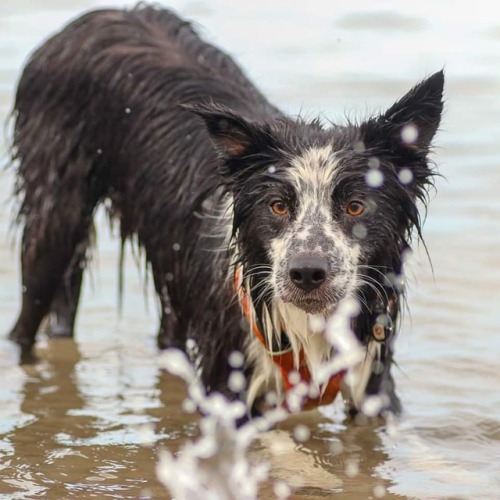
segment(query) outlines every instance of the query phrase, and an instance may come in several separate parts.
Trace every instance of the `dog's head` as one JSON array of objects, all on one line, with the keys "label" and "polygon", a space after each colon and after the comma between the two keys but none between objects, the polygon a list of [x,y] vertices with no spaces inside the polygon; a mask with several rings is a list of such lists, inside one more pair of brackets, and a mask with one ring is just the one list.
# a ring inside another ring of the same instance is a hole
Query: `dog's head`
[{"label": "dog's head", "polygon": [[433,137],[439,125],[442,111],[443,73],[439,72],[417,85],[385,112],[359,124],[335,125],[325,129],[319,121],[308,122],[283,118],[263,123],[250,120],[233,111],[214,105],[204,105],[194,109],[204,120],[211,137],[222,155],[221,174],[234,203],[233,233],[245,274],[250,279],[253,303],[276,300],[291,304],[308,313],[331,313],[341,299],[358,295],[361,289],[377,286],[384,281],[380,275],[400,271],[401,252],[406,248],[413,228],[420,230],[417,200],[424,200],[433,174],[427,159]]}]

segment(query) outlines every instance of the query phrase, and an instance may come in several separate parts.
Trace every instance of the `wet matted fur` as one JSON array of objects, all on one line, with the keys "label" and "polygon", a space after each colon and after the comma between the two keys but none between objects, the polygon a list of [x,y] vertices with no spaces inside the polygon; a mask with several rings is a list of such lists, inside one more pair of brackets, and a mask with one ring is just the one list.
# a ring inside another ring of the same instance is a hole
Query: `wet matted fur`
[{"label": "wet matted fur", "polygon": [[303,350],[311,370],[333,353],[322,335],[311,330],[311,320],[327,318],[344,298],[357,298],[361,310],[353,322],[353,331],[367,350],[368,372],[357,395],[351,394],[352,404],[359,408],[365,394],[385,393],[389,409],[400,410],[391,373],[394,334],[375,344],[374,325],[381,314],[396,322],[401,302],[402,255],[409,247],[412,233],[421,231],[417,202],[424,202],[433,174],[427,156],[442,113],[443,72],[439,72],[417,85],[385,112],[363,122],[324,126],[319,120],[307,121],[286,116],[266,99],[228,55],[199,38],[192,26],[169,11],[143,5],[132,10],[101,10],[85,14],[51,38],[32,55],[19,82],[14,113],[13,159],[17,169],[16,193],[20,201],[19,222],[22,226],[22,310],[10,337],[30,352],[41,321],[48,316],[53,335],[72,335],[96,206],[107,200],[111,217],[119,220],[122,242],[131,239],[143,248],[161,304],[159,346],[185,349],[187,339],[195,340],[201,376],[208,390],[228,391],[229,357],[234,350],[246,353],[245,372],[249,380],[248,399],[254,407],[267,390],[280,392],[282,382],[262,345],[249,333],[238,303],[232,279],[235,267],[242,270],[242,282],[270,348]]}]

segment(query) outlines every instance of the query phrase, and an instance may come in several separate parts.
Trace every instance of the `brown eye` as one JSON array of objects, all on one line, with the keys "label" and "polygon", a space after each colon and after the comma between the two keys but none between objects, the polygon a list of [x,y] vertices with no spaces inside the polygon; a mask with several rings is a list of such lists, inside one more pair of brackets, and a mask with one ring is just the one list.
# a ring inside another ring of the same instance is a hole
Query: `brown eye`
[{"label": "brown eye", "polygon": [[365,208],[362,202],[358,201],[351,201],[348,205],[346,210],[349,215],[355,217],[359,216],[364,212]]},{"label": "brown eye", "polygon": [[288,214],[288,208],[285,202],[279,200],[272,203],[271,208],[274,213],[275,214],[279,216],[283,216]]}]

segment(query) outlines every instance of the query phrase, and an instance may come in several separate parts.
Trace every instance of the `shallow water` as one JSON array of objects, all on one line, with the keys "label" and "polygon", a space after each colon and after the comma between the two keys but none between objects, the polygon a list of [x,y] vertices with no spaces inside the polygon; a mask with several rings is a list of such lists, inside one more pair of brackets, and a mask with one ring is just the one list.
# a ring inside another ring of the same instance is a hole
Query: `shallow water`
[{"label": "shallow water", "polygon": [[[296,5],[283,1],[234,2],[219,0],[211,2],[170,1],[179,12],[198,21],[209,38],[233,53],[274,102],[291,113],[322,114],[336,120],[353,111],[359,116],[389,105],[418,80],[444,66],[446,73],[446,113],[436,141],[436,160],[445,179],[438,179],[424,231],[434,273],[422,248],[411,263],[409,302],[412,306],[397,345],[398,385],[407,412],[395,436],[374,425],[345,424],[340,406],[295,416],[275,430],[262,435],[252,450],[253,461],[269,460],[273,478],[287,480],[295,489],[294,498],[457,498],[499,498],[500,485],[500,338],[498,334],[500,263],[500,153],[500,9],[490,2],[423,1],[411,3],[388,0],[376,4],[363,0],[355,7],[311,0]],[[187,439],[197,435],[196,418],[182,412],[185,390],[182,382],[159,371],[155,345],[156,303],[152,292],[144,293],[143,281],[129,251],[127,263],[125,303],[121,317],[117,312],[117,241],[101,215],[97,258],[87,279],[75,340],[46,341],[41,335],[37,350],[41,362],[33,366],[18,366],[16,349],[2,336],[0,342],[0,494],[2,498],[106,498],[169,497],[154,475],[158,446],[175,450]],[[0,121],[8,114],[21,65],[32,48],[71,17],[97,5],[121,5],[121,1],[75,0],[70,4],[62,0],[3,0],[0,4]],[[7,333],[19,307],[20,281],[15,247],[16,233],[9,232],[11,175],[0,175],[0,328]],[[292,432],[298,423],[308,425],[312,435],[304,443],[296,443]],[[264,484],[261,498],[273,498],[272,483]]]}]

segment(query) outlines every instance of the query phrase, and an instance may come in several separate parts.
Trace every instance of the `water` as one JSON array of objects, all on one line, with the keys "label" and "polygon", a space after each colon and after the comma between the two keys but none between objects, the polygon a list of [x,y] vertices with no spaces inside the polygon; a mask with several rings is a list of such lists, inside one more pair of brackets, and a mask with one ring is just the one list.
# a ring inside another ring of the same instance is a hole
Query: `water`
[{"label": "water", "polygon": [[[270,462],[271,477],[261,488],[260,498],[272,498],[286,489],[282,480],[294,487],[294,498],[470,498],[498,498],[500,485],[500,383],[498,326],[500,266],[500,216],[498,140],[500,136],[500,9],[490,2],[398,2],[390,0],[376,3],[360,0],[355,6],[314,0],[295,4],[283,1],[234,2],[219,0],[208,3],[182,0],[169,2],[181,13],[196,20],[209,38],[234,54],[272,100],[287,112],[341,119],[347,113],[361,117],[391,104],[418,80],[445,66],[446,76],[446,114],[437,138],[436,158],[445,179],[438,179],[424,230],[434,272],[421,248],[411,265],[410,311],[397,345],[398,382],[407,415],[394,436],[375,425],[345,424],[339,405],[294,416],[274,430],[261,434],[250,451],[254,463]],[[169,497],[156,478],[157,453],[162,446],[173,452],[198,435],[197,416],[183,412],[184,383],[160,371],[155,342],[157,307],[151,290],[145,296],[141,278],[129,251],[127,262],[125,304],[120,318],[117,313],[117,257],[119,244],[101,215],[98,256],[87,281],[75,340],[47,341],[41,336],[37,349],[41,360],[36,366],[17,367],[15,347],[0,339],[0,493],[6,498],[108,498]],[[3,0],[0,6],[0,117],[3,123],[11,104],[20,67],[32,48],[71,17],[97,5],[121,5],[118,1],[64,0]],[[12,203],[7,200],[13,183],[9,174],[0,175],[0,327],[6,333],[19,308],[20,281],[13,233],[8,231]],[[302,442],[297,441],[296,425],[306,426],[311,435]]]}]

